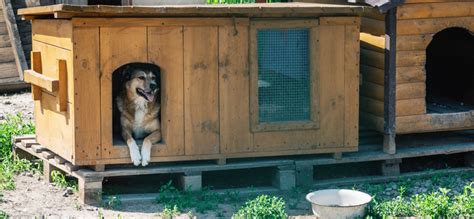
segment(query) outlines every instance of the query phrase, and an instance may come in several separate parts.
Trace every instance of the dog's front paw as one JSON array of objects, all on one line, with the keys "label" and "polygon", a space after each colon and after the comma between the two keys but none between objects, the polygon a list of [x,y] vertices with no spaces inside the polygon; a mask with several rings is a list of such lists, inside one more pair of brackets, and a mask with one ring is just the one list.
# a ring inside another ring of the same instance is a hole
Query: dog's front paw
[{"label": "dog's front paw", "polygon": [[146,140],[144,140],[141,151],[142,161],[141,160],[142,166],[147,166],[149,163],[151,159],[151,147],[152,145],[150,141]]},{"label": "dog's front paw", "polygon": [[141,162],[141,157],[139,149],[136,143],[134,141],[133,143],[129,145],[130,155],[131,160],[134,164],[135,166],[139,166]]}]

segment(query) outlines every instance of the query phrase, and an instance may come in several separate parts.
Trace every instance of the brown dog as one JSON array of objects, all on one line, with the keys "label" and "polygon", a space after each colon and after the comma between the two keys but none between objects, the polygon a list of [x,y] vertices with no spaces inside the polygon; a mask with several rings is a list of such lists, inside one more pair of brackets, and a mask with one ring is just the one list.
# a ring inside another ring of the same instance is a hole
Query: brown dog
[{"label": "brown dog", "polygon": [[[123,86],[119,94],[116,99],[117,108],[120,113],[121,135],[128,145],[131,159],[135,166],[141,165],[146,166],[150,161],[152,143],[153,144],[161,140],[161,130],[159,118],[160,107],[159,88],[159,84],[160,69],[156,66],[150,64],[138,63],[133,63],[124,67],[122,71]],[[143,144],[141,148],[141,152],[134,138],[143,138]]]}]

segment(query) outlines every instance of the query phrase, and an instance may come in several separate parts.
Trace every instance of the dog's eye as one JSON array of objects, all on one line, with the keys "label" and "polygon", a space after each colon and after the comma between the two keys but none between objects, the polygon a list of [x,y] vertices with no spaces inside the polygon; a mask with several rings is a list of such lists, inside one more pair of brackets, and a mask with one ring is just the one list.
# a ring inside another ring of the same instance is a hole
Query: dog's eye
[{"label": "dog's eye", "polygon": [[145,78],[146,77],[142,76],[137,77],[142,80],[145,80]]}]

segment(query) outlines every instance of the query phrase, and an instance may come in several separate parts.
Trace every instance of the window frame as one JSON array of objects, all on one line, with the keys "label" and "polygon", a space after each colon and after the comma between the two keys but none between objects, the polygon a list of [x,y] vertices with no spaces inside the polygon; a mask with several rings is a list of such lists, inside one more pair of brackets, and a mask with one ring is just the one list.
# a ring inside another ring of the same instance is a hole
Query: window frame
[{"label": "window frame", "polygon": [[[249,35],[250,41],[249,45],[250,81],[250,124],[252,132],[284,131],[287,130],[312,130],[320,128],[320,103],[319,105],[320,97],[319,72],[320,60],[319,37],[319,19],[296,19],[292,20],[270,19],[264,19],[260,20],[251,20]],[[305,28],[309,29],[309,56],[310,66],[309,70],[310,76],[310,120],[304,121],[292,121],[270,122],[259,123],[258,80],[258,43],[257,34],[259,29],[280,29],[298,28]]]}]

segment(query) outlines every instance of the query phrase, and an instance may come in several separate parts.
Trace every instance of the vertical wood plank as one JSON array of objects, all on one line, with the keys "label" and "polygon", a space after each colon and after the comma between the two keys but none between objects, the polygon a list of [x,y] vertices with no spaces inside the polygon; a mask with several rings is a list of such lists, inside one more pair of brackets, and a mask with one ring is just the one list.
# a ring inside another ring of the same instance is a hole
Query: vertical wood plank
[{"label": "vertical wood plank", "polygon": [[218,93],[218,67],[217,63],[218,57],[218,48],[217,44],[218,38],[217,27],[212,26],[203,26],[199,27],[184,27],[184,73],[185,103],[185,155],[214,154],[219,153],[219,138]]},{"label": "vertical wood plank", "polygon": [[[33,70],[39,73],[42,73],[42,67],[41,52],[37,52],[33,51],[31,53],[31,62],[32,70]],[[32,85],[32,92],[33,100],[40,100],[41,98],[41,87],[34,85]]]},{"label": "vertical wood plank", "polygon": [[[134,62],[147,62],[147,27],[100,27],[100,62],[101,70],[100,85],[101,89],[100,93],[101,97],[101,134],[102,156],[104,158],[118,158],[110,151],[119,150],[112,147],[113,141],[113,123],[112,112],[113,108],[112,91],[112,75],[114,71],[122,65]],[[120,153],[125,156],[130,156],[126,153]]]},{"label": "vertical wood plank", "polygon": [[253,150],[253,136],[250,131],[249,110],[249,89],[248,54],[248,27],[244,26],[239,26],[235,28],[231,26],[221,26],[219,29],[219,93],[220,127],[220,141],[221,153],[227,153],[248,152]]},{"label": "vertical wood plank", "polygon": [[322,140],[321,147],[329,147],[342,146],[344,137],[344,107],[345,103],[344,92],[345,83],[344,72],[344,62],[345,58],[344,49],[345,29],[344,25],[320,25],[320,65],[321,63],[320,69],[321,91],[320,95],[321,101],[321,111],[320,136],[323,136],[324,140]]},{"label": "vertical wood plank", "polygon": [[97,160],[101,158],[101,128],[101,101],[100,66],[99,47],[100,43],[98,27],[76,27],[73,31],[73,44],[74,62],[72,63],[74,67],[74,96],[75,104],[74,111],[75,119],[74,123],[75,129],[75,149],[74,153],[76,157],[76,161],[89,160]]},{"label": "vertical wood plank", "polygon": [[345,28],[345,98],[345,114],[344,118],[345,122],[344,133],[344,146],[358,146],[358,139],[359,131],[358,127],[359,121],[359,59],[360,55],[359,38],[359,25],[346,25]]},{"label": "vertical wood plank", "polygon": [[183,78],[183,27],[177,26],[175,27],[149,27],[148,32],[148,45],[149,61],[160,67],[161,71],[161,118],[162,140],[166,147],[152,147],[152,156],[184,155],[184,105],[183,101],[184,97]]},{"label": "vertical wood plank", "polygon": [[60,59],[58,61],[58,78],[59,82],[58,101],[58,111],[66,111],[67,109],[67,65],[66,60]]}]

